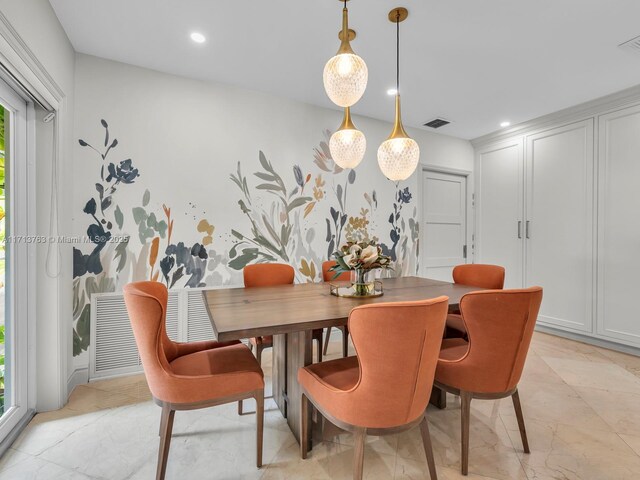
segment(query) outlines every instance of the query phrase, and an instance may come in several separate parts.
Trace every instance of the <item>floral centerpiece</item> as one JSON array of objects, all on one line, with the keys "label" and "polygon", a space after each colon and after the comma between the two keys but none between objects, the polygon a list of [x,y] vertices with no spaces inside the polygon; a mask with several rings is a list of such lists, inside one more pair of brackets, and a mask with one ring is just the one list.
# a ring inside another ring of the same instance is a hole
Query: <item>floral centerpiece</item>
[{"label": "floral centerpiece", "polygon": [[367,281],[367,277],[370,272],[375,269],[391,269],[391,257],[383,255],[381,247],[373,242],[348,242],[340,248],[340,250],[334,253],[336,264],[329,270],[335,272],[334,279],[344,272],[352,272],[352,282],[356,295],[361,296],[366,296],[370,294],[373,289],[374,281]]}]

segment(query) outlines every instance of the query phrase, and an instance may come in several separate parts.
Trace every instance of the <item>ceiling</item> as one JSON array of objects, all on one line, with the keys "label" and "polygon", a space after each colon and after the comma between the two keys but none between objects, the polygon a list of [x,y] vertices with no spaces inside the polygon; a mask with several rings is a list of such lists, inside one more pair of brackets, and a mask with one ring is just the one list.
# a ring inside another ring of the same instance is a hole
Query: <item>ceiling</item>
[{"label": "ceiling", "polygon": [[[629,53],[616,46],[640,34],[640,2],[636,0],[403,0],[411,15],[401,28],[403,117],[407,125],[418,127],[439,115],[453,122],[437,132],[469,139],[497,130],[501,121],[510,120],[513,124],[640,84],[640,55]],[[227,83],[336,109],[323,92],[322,77],[323,64],[337,51],[342,7],[337,0],[229,0],[224,2],[207,0],[50,0],[76,51],[193,78]],[[349,2],[351,27],[359,32],[353,49],[368,62],[369,84],[363,99],[354,107],[354,113],[391,121],[394,101],[385,92],[395,84],[395,28],[387,19],[388,11],[400,4],[394,0],[353,0]],[[188,36],[193,30],[205,34],[208,42],[197,46]]]}]

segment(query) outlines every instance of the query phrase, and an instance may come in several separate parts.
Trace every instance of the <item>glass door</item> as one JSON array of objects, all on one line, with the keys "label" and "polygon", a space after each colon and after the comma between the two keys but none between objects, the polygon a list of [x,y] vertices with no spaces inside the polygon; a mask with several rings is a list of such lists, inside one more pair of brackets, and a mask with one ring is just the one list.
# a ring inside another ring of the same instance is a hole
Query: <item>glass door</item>
[{"label": "glass door", "polygon": [[27,208],[28,195],[26,143],[27,121],[27,103],[4,82],[0,81],[0,440],[1,442],[28,412],[27,323],[27,297],[28,251],[31,247],[32,239],[28,237]]}]

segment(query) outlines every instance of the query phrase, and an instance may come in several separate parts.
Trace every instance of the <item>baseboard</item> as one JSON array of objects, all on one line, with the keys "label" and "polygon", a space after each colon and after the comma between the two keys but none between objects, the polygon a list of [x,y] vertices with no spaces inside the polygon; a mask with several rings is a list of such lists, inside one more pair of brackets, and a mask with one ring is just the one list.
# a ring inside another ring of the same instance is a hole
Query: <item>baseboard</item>
[{"label": "baseboard", "polygon": [[13,443],[35,415],[35,410],[29,410],[13,429],[9,433],[1,443],[0,441],[0,459],[6,451],[10,448]]},{"label": "baseboard", "polygon": [[67,400],[75,387],[79,385],[85,384],[89,382],[89,377],[88,368],[81,368],[75,370],[71,375],[68,380],[67,385]]},{"label": "baseboard", "polygon": [[625,345],[595,337],[572,332],[538,324],[536,327],[536,331],[553,335],[604,348],[636,356],[640,356],[640,348]]}]

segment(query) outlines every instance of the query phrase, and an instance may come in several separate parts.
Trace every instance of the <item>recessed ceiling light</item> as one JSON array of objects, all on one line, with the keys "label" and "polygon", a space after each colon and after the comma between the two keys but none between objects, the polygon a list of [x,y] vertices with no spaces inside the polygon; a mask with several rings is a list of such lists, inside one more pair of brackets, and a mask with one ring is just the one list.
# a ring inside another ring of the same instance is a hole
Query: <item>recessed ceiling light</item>
[{"label": "recessed ceiling light", "polygon": [[500,127],[505,128],[510,126],[512,122],[506,121],[500,123]]},{"label": "recessed ceiling light", "polygon": [[197,32],[193,32],[190,36],[191,40],[197,43],[203,43],[206,41],[206,37],[202,34]]},{"label": "recessed ceiling light", "polygon": [[391,96],[395,96],[398,92],[397,89],[393,88],[391,88],[387,90],[387,94]]}]

